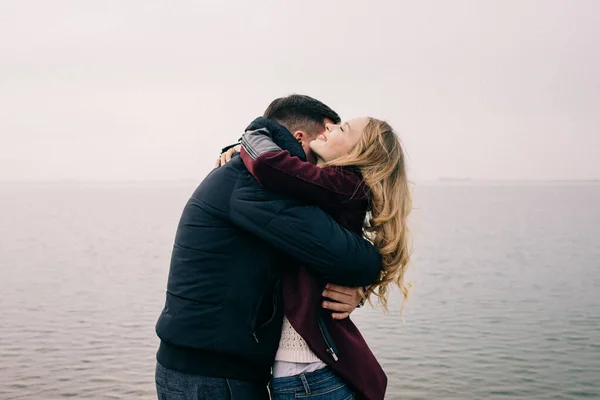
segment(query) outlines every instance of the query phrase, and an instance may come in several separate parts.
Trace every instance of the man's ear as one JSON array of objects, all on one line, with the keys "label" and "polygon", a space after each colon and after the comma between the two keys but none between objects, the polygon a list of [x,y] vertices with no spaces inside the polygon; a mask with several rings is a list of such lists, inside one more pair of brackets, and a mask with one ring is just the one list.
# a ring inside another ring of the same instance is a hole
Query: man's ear
[{"label": "man's ear", "polygon": [[308,137],[307,133],[303,131],[299,130],[293,133],[293,135],[299,143],[302,143],[304,139]]}]

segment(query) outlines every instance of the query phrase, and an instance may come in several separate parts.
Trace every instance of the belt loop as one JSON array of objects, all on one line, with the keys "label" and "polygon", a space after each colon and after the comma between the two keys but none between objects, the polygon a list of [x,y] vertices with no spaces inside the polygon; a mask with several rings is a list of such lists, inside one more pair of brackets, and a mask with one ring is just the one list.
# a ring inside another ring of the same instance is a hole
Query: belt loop
[{"label": "belt loop", "polygon": [[304,394],[309,395],[311,394],[311,390],[305,375],[303,372],[301,375],[300,373],[300,379],[304,387],[306,393]]}]

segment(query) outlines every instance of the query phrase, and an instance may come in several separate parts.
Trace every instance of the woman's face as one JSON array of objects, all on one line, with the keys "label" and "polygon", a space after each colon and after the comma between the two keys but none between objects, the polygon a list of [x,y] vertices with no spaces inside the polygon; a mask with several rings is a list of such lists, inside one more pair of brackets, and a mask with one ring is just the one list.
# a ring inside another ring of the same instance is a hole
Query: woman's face
[{"label": "woman's face", "polygon": [[320,135],[310,143],[310,148],[318,157],[321,161],[328,162],[349,154],[359,141],[365,128],[369,122],[369,118],[365,117],[356,118],[338,125],[334,124],[326,124],[326,129],[324,133]]}]

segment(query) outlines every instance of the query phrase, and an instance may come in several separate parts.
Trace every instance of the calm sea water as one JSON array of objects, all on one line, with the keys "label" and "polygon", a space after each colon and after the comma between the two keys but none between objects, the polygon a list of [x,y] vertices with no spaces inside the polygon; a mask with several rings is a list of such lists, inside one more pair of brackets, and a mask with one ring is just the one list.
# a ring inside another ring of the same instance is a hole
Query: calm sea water
[{"label": "calm sea water", "polygon": [[[549,399],[600,398],[600,185],[424,185],[416,187],[414,216],[415,248],[414,267],[411,274],[415,289],[403,323],[398,314],[399,300],[392,301],[390,316],[368,308],[355,311],[354,317],[389,375],[389,399]],[[0,399],[51,399],[67,397],[98,399],[154,399],[153,367],[157,343],[153,325],[162,307],[172,241],[180,212],[195,185],[191,184],[0,184]]]}]

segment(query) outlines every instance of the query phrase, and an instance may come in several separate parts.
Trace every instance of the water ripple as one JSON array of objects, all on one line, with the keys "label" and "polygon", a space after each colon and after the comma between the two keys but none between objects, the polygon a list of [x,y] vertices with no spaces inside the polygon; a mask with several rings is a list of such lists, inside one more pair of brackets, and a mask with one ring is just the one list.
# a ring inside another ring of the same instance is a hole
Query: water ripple
[{"label": "water ripple", "polygon": [[[394,292],[389,316],[365,307],[352,315],[389,375],[389,399],[555,399],[600,398],[600,262],[600,212],[600,186],[530,187],[429,186],[417,189],[415,220],[416,254],[410,278],[415,281],[415,294],[405,313],[406,323],[400,322],[398,294]],[[193,188],[186,186],[145,186],[0,186],[0,307],[4,317],[0,329],[0,399],[63,398],[109,399],[155,399],[153,376],[157,340],[153,328],[162,306],[172,241],[181,208]]]}]

